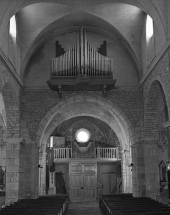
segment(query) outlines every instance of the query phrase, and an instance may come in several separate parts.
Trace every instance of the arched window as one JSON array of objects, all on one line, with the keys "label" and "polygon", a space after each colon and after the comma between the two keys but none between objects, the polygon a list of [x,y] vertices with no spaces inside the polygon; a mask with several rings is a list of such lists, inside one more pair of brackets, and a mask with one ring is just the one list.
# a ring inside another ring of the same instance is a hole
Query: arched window
[{"label": "arched window", "polygon": [[12,16],[10,20],[9,33],[14,43],[15,42],[16,43],[17,30],[16,23],[16,19],[15,15],[13,16]]},{"label": "arched window", "polygon": [[147,14],[146,21],[146,43],[147,57],[146,55],[147,59],[147,67],[150,64],[155,56],[155,52],[154,37],[154,23],[152,18],[148,15]]},{"label": "arched window", "polygon": [[153,19],[148,15],[147,14],[146,23],[146,40],[148,44],[151,38],[152,38],[154,33],[153,28]]}]

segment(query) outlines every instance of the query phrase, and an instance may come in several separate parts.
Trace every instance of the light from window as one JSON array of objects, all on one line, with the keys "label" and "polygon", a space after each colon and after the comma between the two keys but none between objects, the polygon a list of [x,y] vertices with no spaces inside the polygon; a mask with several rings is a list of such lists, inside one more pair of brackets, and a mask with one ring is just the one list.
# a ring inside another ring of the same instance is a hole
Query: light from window
[{"label": "light from window", "polygon": [[12,37],[15,42],[16,40],[16,36],[17,32],[16,25],[16,20],[15,15],[11,17],[10,22],[9,32],[11,37]]},{"label": "light from window", "polygon": [[152,38],[153,34],[153,19],[148,15],[147,14],[146,25],[146,36],[147,42]]},{"label": "light from window", "polygon": [[83,143],[87,142],[90,138],[90,136],[91,136],[89,131],[86,129],[82,128],[78,130],[75,135],[76,136],[76,140],[79,142]]}]

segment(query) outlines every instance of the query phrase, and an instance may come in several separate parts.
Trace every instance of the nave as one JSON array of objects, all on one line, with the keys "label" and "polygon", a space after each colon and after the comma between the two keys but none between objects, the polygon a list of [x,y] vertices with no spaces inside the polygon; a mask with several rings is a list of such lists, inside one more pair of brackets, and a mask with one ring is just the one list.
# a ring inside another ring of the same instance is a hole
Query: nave
[{"label": "nave", "polygon": [[169,205],[166,205],[154,200],[147,197],[133,197],[132,194],[110,194],[108,195],[100,195],[99,201],[71,202],[69,200],[67,195],[60,195],[42,196],[37,199],[23,199],[16,202],[3,208],[0,213],[2,215],[11,215],[9,214],[18,215],[31,215],[29,214],[38,215],[88,215],[146,215],[170,215],[170,209]]}]

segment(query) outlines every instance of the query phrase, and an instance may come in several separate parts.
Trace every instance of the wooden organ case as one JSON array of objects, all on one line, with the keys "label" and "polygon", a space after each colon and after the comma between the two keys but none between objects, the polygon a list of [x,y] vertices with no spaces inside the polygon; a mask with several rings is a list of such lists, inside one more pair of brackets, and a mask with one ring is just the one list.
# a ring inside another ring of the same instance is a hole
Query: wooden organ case
[{"label": "wooden organ case", "polygon": [[62,98],[62,91],[101,91],[104,98],[108,90],[110,90],[114,88],[116,81],[113,77],[113,59],[107,58],[109,57],[104,56],[98,52],[91,46],[87,40],[86,33],[86,29],[85,31],[82,25],[79,31],[78,30],[76,41],[74,45],[66,52],[60,56],[51,60],[50,71],[50,78],[47,82],[50,88],[54,91],[58,91],[59,97]]}]

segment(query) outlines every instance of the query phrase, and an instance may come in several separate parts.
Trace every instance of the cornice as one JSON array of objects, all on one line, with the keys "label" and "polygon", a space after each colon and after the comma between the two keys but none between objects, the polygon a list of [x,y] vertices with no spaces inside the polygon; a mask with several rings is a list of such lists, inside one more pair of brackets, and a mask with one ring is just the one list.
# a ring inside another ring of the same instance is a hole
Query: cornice
[{"label": "cornice", "polygon": [[16,71],[15,67],[13,65],[10,61],[6,56],[0,47],[0,56],[9,69],[9,72],[20,85],[22,87],[23,87],[23,83],[20,78],[17,72]]},{"label": "cornice", "polygon": [[139,88],[140,87],[141,87],[151,73],[154,68],[161,58],[166,51],[170,45],[170,40],[168,40],[168,41],[157,56],[156,56],[152,62],[149,66],[146,73],[144,75],[140,82]]}]

